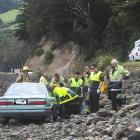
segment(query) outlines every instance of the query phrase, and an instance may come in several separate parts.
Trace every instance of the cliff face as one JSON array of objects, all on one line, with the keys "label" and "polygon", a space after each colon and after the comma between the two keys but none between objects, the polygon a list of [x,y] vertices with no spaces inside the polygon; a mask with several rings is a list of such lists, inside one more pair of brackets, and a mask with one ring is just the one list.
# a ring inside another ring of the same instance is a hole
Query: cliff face
[{"label": "cliff face", "polygon": [[[46,68],[48,71],[49,75],[52,75],[57,72],[58,73],[65,75],[69,75],[67,74],[72,73],[72,71],[76,66],[77,60],[77,56],[79,53],[79,49],[78,45],[77,45],[72,42],[67,43],[63,48],[63,49],[58,48],[58,49],[53,50],[52,49],[53,45],[54,42],[49,40],[42,46],[43,51],[44,49],[44,53],[43,55],[39,57],[35,56],[31,57],[27,60],[26,64],[30,66],[33,71],[37,71],[38,69],[42,69]],[[53,58],[50,64],[45,64],[45,56],[49,50],[52,50]]]}]

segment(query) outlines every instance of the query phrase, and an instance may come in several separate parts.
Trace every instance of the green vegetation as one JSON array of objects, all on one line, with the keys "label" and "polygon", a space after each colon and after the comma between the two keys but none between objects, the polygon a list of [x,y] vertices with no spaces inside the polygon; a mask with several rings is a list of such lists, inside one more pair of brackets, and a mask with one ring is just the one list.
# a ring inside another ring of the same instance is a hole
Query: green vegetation
[{"label": "green vegetation", "polygon": [[8,11],[14,9],[18,8],[22,3],[24,1],[20,0],[0,0],[0,13],[3,13]]},{"label": "green vegetation", "polygon": [[0,19],[5,23],[10,23],[15,22],[16,16],[18,15],[19,11],[18,9],[13,9],[15,10],[11,10],[5,13],[0,14]]},{"label": "green vegetation", "polygon": [[126,62],[128,63],[123,63],[123,67],[124,66],[129,70],[132,72],[136,69],[140,69],[140,62]]},{"label": "green vegetation", "polygon": [[80,45],[80,50],[85,53],[85,61],[89,61],[91,59],[96,56],[96,51],[102,50],[101,54],[104,52],[111,53],[113,57],[117,56],[121,60],[126,60],[128,55],[126,52],[132,48],[135,40],[139,39],[140,35],[140,20],[139,16],[140,2],[139,0],[128,1],[120,0],[119,1],[115,0],[80,0],[77,2],[74,0],[44,0],[38,1],[34,0],[28,1],[30,0],[23,0],[27,2],[21,10],[21,14],[24,18],[18,21],[19,23],[19,28],[16,33],[16,35],[19,39],[33,42],[38,43],[43,36],[48,36],[46,37],[54,38],[57,43],[56,47],[63,47],[63,44],[69,41],[73,41]]},{"label": "green vegetation", "polygon": [[44,51],[42,48],[37,48],[34,53],[35,56],[39,56],[43,55]]},{"label": "green vegetation", "polygon": [[52,50],[48,50],[45,54],[44,63],[46,64],[50,64],[52,62],[53,56]]}]

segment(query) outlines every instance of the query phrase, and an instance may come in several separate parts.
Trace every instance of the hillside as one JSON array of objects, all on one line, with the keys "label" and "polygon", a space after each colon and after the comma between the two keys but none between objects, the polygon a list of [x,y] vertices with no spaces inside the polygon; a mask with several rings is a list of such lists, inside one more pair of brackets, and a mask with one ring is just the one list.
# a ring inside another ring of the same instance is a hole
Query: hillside
[{"label": "hillside", "polygon": [[0,18],[3,22],[4,23],[10,23],[15,22],[17,16],[19,12],[19,10],[17,9],[12,9],[14,10],[10,10],[7,12],[0,14]]},{"label": "hillside", "polygon": [[66,44],[65,48],[61,49],[56,49],[51,51],[52,55],[53,53],[53,58],[51,58],[51,63],[47,64],[49,60],[47,59],[46,55],[48,55],[48,53],[53,47],[54,42],[50,40],[43,45],[42,49],[44,50],[44,54],[43,55],[39,57],[40,56],[34,56],[30,58],[26,61],[26,64],[30,66],[30,68],[34,71],[43,70],[41,69],[47,68],[49,75],[52,75],[57,72],[66,76],[73,72],[73,71],[77,64],[77,57],[79,52],[78,50],[78,46],[75,44],[71,42],[70,42],[67,44]]},{"label": "hillside", "polygon": [[21,5],[22,1],[23,0],[0,0],[0,13],[3,13],[13,9],[17,8]]},{"label": "hillside", "polygon": [[[0,16],[0,71],[10,71],[11,68],[17,68],[22,66],[25,61],[26,58],[29,54],[31,50],[28,48],[29,44],[22,42],[24,41],[20,41],[14,36],[15,32],[15,29],[17,29],[18,23],[16,22],[17,20],[17,16],[19,13],[18,6],[19,8],[21,0],[14,0],[8,1],[4,0],[6,1],[0,1],[0,3],[3,2],[3,3],[12,2],[16,4],[16,7],[13,7],[13,5],[11,5],[11,10],[8,10],[7,8],[6,12],[1,13]],[[3,6],[4,5],[0,5],[1,9]],[[9,4],[10,6],[10,3]]]}]

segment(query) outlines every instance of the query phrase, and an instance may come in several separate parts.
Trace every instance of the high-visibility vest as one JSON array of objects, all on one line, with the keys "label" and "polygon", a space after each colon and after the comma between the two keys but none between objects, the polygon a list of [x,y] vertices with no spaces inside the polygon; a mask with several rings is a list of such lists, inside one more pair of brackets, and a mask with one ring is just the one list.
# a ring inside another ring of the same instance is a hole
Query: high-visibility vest
[{"label": "high-visibility vest", "polygon": [[55,87],[53,91],[54,96],[56,96],[58,104],[62,104],[70,101],[73,100],[79,96],[74,92],[68,88],[64,87]]},{"label": "high-visibility vest", "polygon": [[55,81],[55,79],[53,77],[52,80],[50,83],[50,86],[53,87],[61,87],[60,84],[61,84],[65,85],[64,80],[64,78],[62,77],[60,77],[59,81]]},{"label": "high-visibility vest", "polygon": [[90,78],[85,77],[84,80],[84,86],[90,86]]},{"label": "high-visibility vest", "polygon": [[109,74],[111,82],[112,81],[117,81],[118,79],[118,81],[122,79],[122,77],[127,76],[131,75],[130,74],[130,72],[126,69],[120,65],[119,64],[113,72],[113,69],[111,70]]},{"label": "high-visibility vest", "polygon": [[96,72],[98,73],[91,72],[90,79],[91,81],[95,81],[99,82],[100,80],[100,75],[103,73],[100,71]]},{"label": "high-visibility vest", "polygon": [[41,83],[45,85],[49,85],[49,83],[45,77],[43,76],[42,75],[39,81]]},{"label": "high-visibility vest", "polygon": [[77,82],[75,79],[76,78],[71,78],[70,81],[71,79],[71,83],[70,87],[76,87],[74,88],[81,87],[83,84],[83,80],[79,78]]}]

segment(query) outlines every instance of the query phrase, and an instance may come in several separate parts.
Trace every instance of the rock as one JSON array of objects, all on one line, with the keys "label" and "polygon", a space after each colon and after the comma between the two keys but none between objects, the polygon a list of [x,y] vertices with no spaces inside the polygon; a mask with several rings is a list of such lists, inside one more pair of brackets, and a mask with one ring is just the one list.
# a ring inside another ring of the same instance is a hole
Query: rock
[{"label": "rock", "polygon": [[140,103],[140,94],[136,94],[135,97],[134,97],[136,102]]},{"label": "rock", "polygon": [[85,122],[87,126],[88,125],[94,124],[99,121],[103,119],[98,116],[93,116],[89,115],[86,120]]},{"label": "rock", "polygon": [[118,116],[124,116],[125,114],[126,113],[132,109],[134,109],[138,107],[139,107],[140,104],[138,103],[132,103],[134,104],[127,105],[120,110],[115,114]]},{"label": "rock", "polygon": [[116,129],[113,133],[112,136],[113,139],[118,140],[122,138],[123,137],[127,137],[129,133],[129,129],[127,128],[122,128],[121,126],[117,128]]},{"label": "rock", "polygon": [[109,125],[113,125],[114,124],[116,119],[114,115],[113,117],[110,118],[108,122]]},{"label": "rock", "polygon": [[108,111],[105,109],[98,111],[98,115],[101,117],[109,117],[113,116],[112,112],[111,114],[110,111]]},{"label": "rock", "polygon": [[123,126],[124,125],[128,124],[128,122],[122,122]]},{"label": "rock", "polygon": [[128,140],[140,140],[140,133],[139,128],[136,128],[136,129],[130,132],[128,136]]}]

